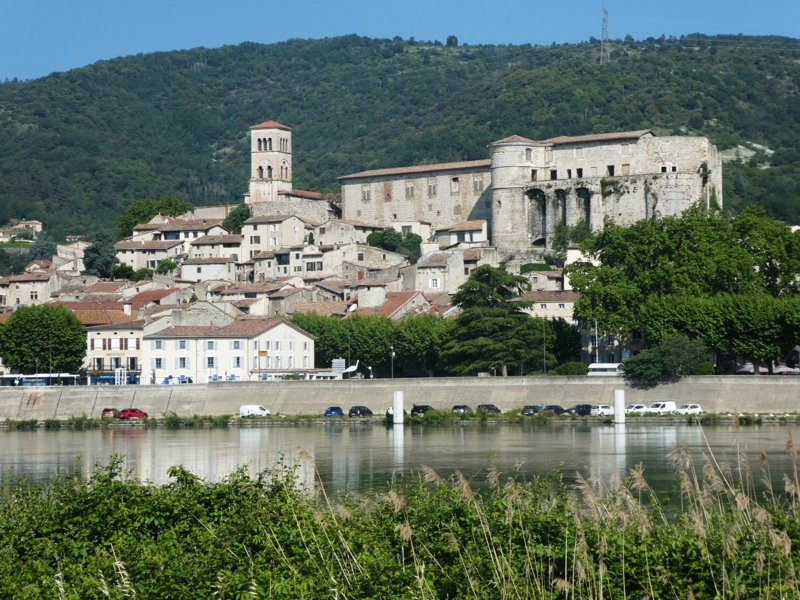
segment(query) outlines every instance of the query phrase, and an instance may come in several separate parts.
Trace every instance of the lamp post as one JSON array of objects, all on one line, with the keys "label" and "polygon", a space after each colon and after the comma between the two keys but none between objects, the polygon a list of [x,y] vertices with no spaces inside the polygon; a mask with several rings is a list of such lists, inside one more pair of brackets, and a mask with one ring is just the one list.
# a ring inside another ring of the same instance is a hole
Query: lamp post
[{"label": "lamp post", "polygon": [[394,362],[395,352],[392,344],[390,347],[391,371],[391,377],[393,380],[394,376]]},{"label": "lamp post", "polygon": [[373,377],[373,368],[372,366],[368,366],[369,374],[369,378],[372,379]]},{"label": "lamp post", "polygon": [[543,370],[545,375],[547,374],[546,357],[546,318],[543,318],[542,323],[543,321]]}]

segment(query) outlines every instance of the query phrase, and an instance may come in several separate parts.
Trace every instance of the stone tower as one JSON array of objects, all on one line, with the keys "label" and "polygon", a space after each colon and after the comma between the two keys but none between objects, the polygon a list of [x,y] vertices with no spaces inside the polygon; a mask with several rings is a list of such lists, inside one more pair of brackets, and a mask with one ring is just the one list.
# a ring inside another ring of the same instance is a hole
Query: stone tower
[{"label": "stone tower", "polygon": [[529,249],[534,240],[531,238],[532,230],[542,229],[543,223],[530,223],[538,216],[538,211],[532,210],[531,200],[525,193],[524,185],[544,173],[546,161],[546,144],[516,135],[490,143],[491,158],[492,204],[491,237],[493,245],[504,250],[507,255]]},{"label": "stone tower", "polygon": [[267,121],[250,127],[251,137],[251,174],[249,184],[249,192],[245,196],[245,203],[249,204],[253,203],[273,201],[278,200],[278,192],[292,190],[292,159],[291,128],[275,121]]}]

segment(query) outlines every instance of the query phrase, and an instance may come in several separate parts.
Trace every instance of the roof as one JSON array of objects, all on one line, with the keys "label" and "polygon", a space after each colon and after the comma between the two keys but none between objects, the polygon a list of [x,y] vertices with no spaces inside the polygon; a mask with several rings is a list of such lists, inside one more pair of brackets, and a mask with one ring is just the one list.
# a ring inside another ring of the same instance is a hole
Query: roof
[{"label": "roof", "polygon": [[449,259],[449,254],[438,252],[433,252],[423,256],[418,260],[417,265],[418,268],[443,268],[447,266]]},{"label": "roof", "polygon": [[486,224],[486,220],[474,220],[470,221],[466,221],[455,224],[445,229],[452,232],[457,231],[467,231],[482,230]]},{"label": "roof", "polygon": [[366,223],[361,221],[349,219],[340,219],[336,221],[330,221],[330,225],[332,226],[339,222],[351,225],[354,227],[366,228],[370,229],[383,230],[384,226],[373,224]]},{"label": "roof", "polygon": [[545,143],[557,145],[565,144],[616,141],[630,139],[638,139],[648,134],[655,135],[650,129],[640,130],[594,134],[579,136],[561,136],[547,139],[542,141]]},{"label": "roof", "polygon": [[475,262],[479,260],[481,255],[480,251],[476,249],[465,249],[462,253],[464,262],[471,262],[475,261]]},{"label": "roof", "polygon": [[295,218],[302,220],[299,216],[290,214],[276,214],[272,215],[265,215],[253,216],[244,221],[244,224],[276,223],[285,221],[291,218]]},{"label": "roof", "polygon": [[87,327],[87,331],[101,331],[125,329],[134,330],[139,329],[143,329],[146,323],[145,319],[139,319],[122,323],[111,323],[98,325]]},{"label": "roof", "polygon": [[28,269],[35,266],[41,269],[49,269],[51,266],[51,261],[44,259],[34,259],[27,264],[25,268]]},{"label": "roof", "polygon": [[490,145],[510,144],[521,143],[536,145],[542,145],[542,143],[534,140],[517,135],[512,135],[505,138],[496,141],[491,143]]},{"label": "roof", "polygon": [[477,169],[487,169],[491,167],[491,159],[481,159],[483,160],[453,162],[447,163],[437,163],[425,165],[371,170],[338,177],[337,180],[344,180],[377,177],[382,177],[394,175],[419,174],[433,172],[456,170]]},{"label": "roof", "polygon": [[0,284],[4,283],[8,284],[16,282],[46,282],[52,277],[52,273],[48,272],[29,272],[13,275],[4,278],[0,278]]},{"label": "roof", "polygon": [[226,234],[224,235],[208,235],[195,239],[189,244],[193,246],[205,245],[228,244],[241,244],[244,237],[244,235]]},{"label": "roof", "polygon": [[81,301],[79,302],[55,302],[50,304],[63,306],[75,314],[76,317],[87,327],[101,325],[119,324],[133,321],[134,317],[124,312],[123,304],[116,302],[103,302]]},{"label": "roof", "polygon": [[387,261],[379,260],[369,261],[364,260],[360,261],[342,261],[348,264],[356,267],[360,267],[372,271],[378,271],[390,268],[394,266]]},{"label": "roof", "polygon": [[424,296],[418,291],[407,291],[403,292],[387,292],[385,301],[382,305],[377,307],[359,308],[349,314],[357,314],[363,316],[376,316],[391,317],[397,313],[401,308],[410,302],[417,296],[425,300]]},{"label": "roof", "polygon": [[144,336],[146,339],[167,337],[172,338],[248,338],[256,336],[282,324],[302,333],[310,338],[315,339],[311,335],[293,324],[278,318],[250,317],[244,317],[223,326],[171,326],[151,334]]},{"label": "roof", "polygon": [[234,262],[232,258],[228,257],[207,257],[205,258],[195,258],[187,259],[182,262],[182,265],[212,264],[221,264],[230,263]]},{"label": "roof", "polygon": [[129,282],[126,280],[120,280],[116,281],[98,281],[86,287],[82,290],[87,294],[111,294],[119,292],[128,286]]},{"label": "roof", "polygon": [[278,290],[286,285],[285,281],[274,281],[270,282],[248,283],[239,283],[224,285],[214,288],[210,291],[215,294],[222,295],[239,295],[249,293],[270,293]]},{"label": "roof", "polygon": [[298,197],[313,200],[322,200],[322,194],[318,192],[308,191],[306,190],[293,189],[286,191],[279,191],[278,195]]},{"label": "roof", "polygon": [[317,301],[315,302],[296,302],[292,308],[293,314],[302,313],[312,313],[324,316],[344,315],[347,311],[348,302],[342,301]]},{"label": "roof", "polygon": [[182,231],[205,230],[221,224],[223,219],[183,219],[171,217],[165,217],[158,215],[146,223],[138,224],[132,229],[135,231]]},{"label": "roof", "polygon": [[142,240],[138,241],[130,240],[122,240],[114,244],[114,249],[119,251],[120,250],[167,250],[176,246],[180,246],[183,242],[180,240],[147,240],[149,241]]},{"label": "roof", "polygon": [[292,131],[291,128],[276,121],[272,120],[270,120],[254,125],[250,126],[250,130],[261,129],[280,129],[286,131]]},{"label": "roof", "polygon": [[137,294],[130,298],[130,302],[133,309],[136,310],[148,304],[153,303],[159,304],[161,300],[169,296],[178,291],[178,288],[163,288],[165,289],[150,290],[144,291]]}]

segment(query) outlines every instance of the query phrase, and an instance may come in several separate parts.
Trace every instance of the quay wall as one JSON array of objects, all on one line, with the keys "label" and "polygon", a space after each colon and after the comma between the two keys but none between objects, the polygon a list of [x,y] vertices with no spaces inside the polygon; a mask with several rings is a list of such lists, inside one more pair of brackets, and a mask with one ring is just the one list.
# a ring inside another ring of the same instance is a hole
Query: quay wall
[{"label": "quay wall", "polygon": [[480,403],[494,403],[504,412],[528,404],[558,404],[566,408],[576,403],[613,404],[614,390],[624,389],[626,402],[648,404],[661,400],[673,400],[678,404],[698,401],[708,413],[736,413],[783,414],[800,412],[800,377],[780,376],[699,376],[645,390],[625,386],[623,380],[615,377],[492,377],[263,382],[218,382],[206,384],[171,385],[13,387],[0,388],[0,419],[26,420],[64,419],[83,416],[97,418],[105,407],[123,408],[136,407],[147,411],[152,418],[172,413],[182,416],[202,416],[237,415],[240,404],[262,404],[274,414],[320,414],[326,406],[339,405],[346,411],[353,405],[364,405],[381,415],[391,405],[394,391],[402,391],[407,409],[414,404],[429,404],[438,409],[449,410],[453,404],[469,404],[473,409]]}]

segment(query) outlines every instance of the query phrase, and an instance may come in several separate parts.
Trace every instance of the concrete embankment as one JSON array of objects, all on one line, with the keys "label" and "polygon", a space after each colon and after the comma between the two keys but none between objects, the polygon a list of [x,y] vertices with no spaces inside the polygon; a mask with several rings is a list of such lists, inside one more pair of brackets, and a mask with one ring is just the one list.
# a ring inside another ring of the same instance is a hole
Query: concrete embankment
[{"label": "concrete embankment", "polygon": [[626,402],[647,404],[660,400],[673,400],[677,403],[699,402],[708,413],[769,413],[780,414],[800,412],[800,377],[778,376],[717,376],[687,378],[680,382],[645,390],[626,387],[620,378],[562,377],[386,379],[329,381],[243,382],[158,386],[24,387],[0,388],[0,419],[63,419],[82,416],[99,417],[103,408],[138,407],[157,418],[172,413],[182,416],[238,414],[240,404],[263,404],[275,414],[318,414],[331,405],[341,406],[346,412],[351,405],[365,405],[381,415],[392,402],[393,391],[404,391],[405,406],[410,408],[412,404],[429,404],[438,409],[449,410],[453,404],[467,404],[475,408],[478,404],[493,403],[504,411],[530,404],[558,404],[565,407],[578,403],[613,403],[614,389],[625,389]]}]

